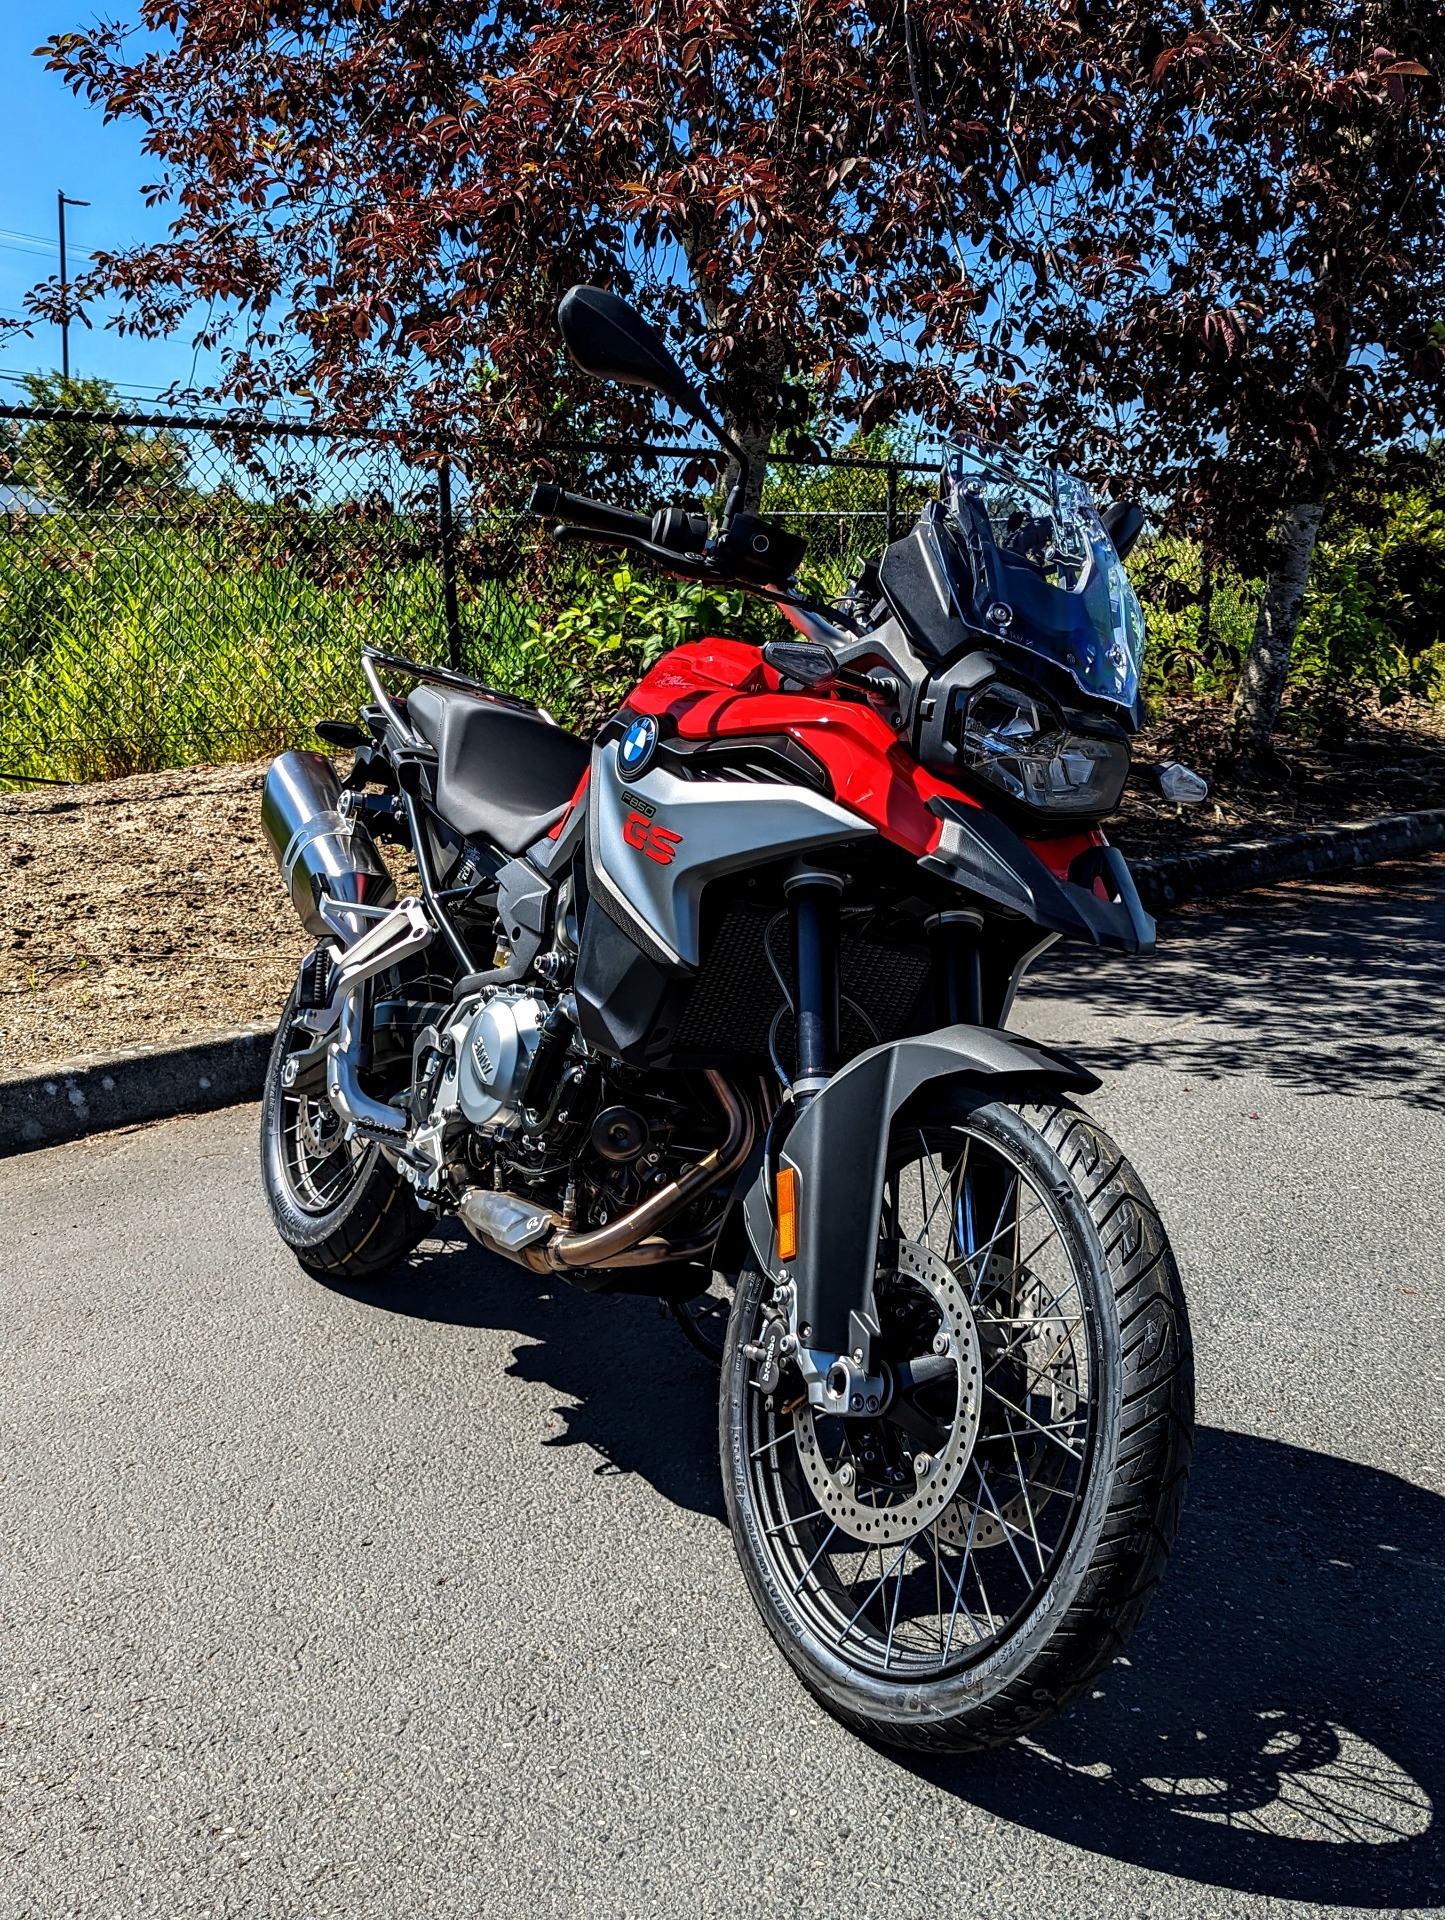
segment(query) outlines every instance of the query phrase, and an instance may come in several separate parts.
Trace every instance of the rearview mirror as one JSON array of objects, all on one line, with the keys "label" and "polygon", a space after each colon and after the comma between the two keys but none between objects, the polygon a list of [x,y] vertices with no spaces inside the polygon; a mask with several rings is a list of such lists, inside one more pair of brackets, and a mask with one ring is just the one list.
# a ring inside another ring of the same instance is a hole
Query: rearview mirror
[{"label": "rearview mirror", "polygon": [[649,388],[705,426],[732,455],[738,466],[739,480],[732,501],[745,498],[749,468],[747,456],[706,407],[705,402],[667,350],[659,334],[621,298],[603,288],[582,285],[571,287],[558,306],[558,325],[570,357],[586,374],[628,385]]},{"label": "rearview mirror", "polygon": [[1142,508],[1134,502],[1120,502],[1107,510],[1102,517],[1102,523],[1121,560],[1127,557],[1137,542],[1145,526],[1146,517]]},{"label": "rearview mirror", "polygon": [[653,389],[685,412],[704,419],[708,416],[700,397],[667,350],[657,332],[621,298],[601,288],[574,285],[563,298],[558,309],[558,325],[570,356],[582,370],[598,378]]}]

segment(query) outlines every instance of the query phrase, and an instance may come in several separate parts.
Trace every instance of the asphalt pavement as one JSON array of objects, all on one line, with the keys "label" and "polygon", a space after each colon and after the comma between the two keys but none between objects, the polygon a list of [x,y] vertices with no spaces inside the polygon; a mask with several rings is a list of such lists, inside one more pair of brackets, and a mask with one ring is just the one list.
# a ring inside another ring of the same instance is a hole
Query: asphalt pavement
[{"label": "asphalt pavement", "polygon": [[365,1917],[822,1916],[856,1920],[1428,1913],[1445,1903],[1445,1258],[1445,875],[1438,861],[1339,889],[1293,890],[1175,919],[1153,964],[1054,963],[1021,1002],[1016,1023],[1089,1059],[1107,1083],[1089,1103],[1128,1149],[1162,1207],[1179,1251],[1196,1327],[1200,1428],[1195,1478],[1174,1559],[1146,1624],[1087,1699],[1028,1743],[992,1756],[921,1765],[859,1743],[801,1693],[753,1614],[722,1517],[712,1379],[653,1305],[542,1285],[448,1234],[385,1286],[337,1291],[308,1280],[273,1239],[258,1189],[254,1108],[200,1116],[21,1156],[0,1165],[0,1915]]}]

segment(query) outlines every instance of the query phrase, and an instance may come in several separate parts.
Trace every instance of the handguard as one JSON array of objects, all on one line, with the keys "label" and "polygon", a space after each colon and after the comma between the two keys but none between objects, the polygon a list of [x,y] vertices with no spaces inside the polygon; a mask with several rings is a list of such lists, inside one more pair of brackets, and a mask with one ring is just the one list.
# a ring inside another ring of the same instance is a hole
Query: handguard
[{"label": "handguard", "polygon": [[[760,1265],[790,1298],[789,1316],[797,1361],[816,1403],[847,1412],[854,1388],[865,1397],[874,1372],[870,1344],[877,1325],[873,1296],[874,1264],[890,1129],[897,1114],[923,1089],[983,1083],[989,1095],[1028,1091],[1050,1094],[1093,1091],[1101,1084],[1096,1076],[1066,1056],[994,1029],[961,1024],[872,1048],[845,1065],[810,1103],[777,1149],[769,1154],[743,1205],[749,1240]],[[791,1167],[796,1178],[796,1254],[780,1260],[773,1201],[779,1171]]]}]

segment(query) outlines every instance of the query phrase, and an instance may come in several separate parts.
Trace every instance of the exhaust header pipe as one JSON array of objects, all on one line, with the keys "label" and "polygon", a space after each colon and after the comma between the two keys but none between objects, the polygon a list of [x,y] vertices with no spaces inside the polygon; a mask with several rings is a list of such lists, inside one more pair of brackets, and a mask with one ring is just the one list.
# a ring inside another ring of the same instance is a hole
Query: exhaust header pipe
[{"label": "exhaust header pipe", "polygon": [[[741,1167],[751,1151],[755,1129],[752,1111],[717,1070],[708,1070],[705,1075],[726,1119],[725,1140],[689,1170],[607,1226],[584,1232],[566,1229],[556,1215],[508,1193],[476,1189],[462,1198],[461,1215],[473,1235],[491,1250],[539,1272],[575,1275],[587,1269],[606,1270],[652,1266],[690,1259],[706,1251],[710,1242],[674,1244],[653,1235],[681,1210]],[[585,1290],[601,1290],[608,1284],[605,1279],[592,1286],[582,1281]]]},{"label": "exhaust header pipe", "polygon": [[[303,926],[318,940],[334,933],[318,909],[323,895],[340,906],[388,907],[396,898],[395,884],[365,824],[341,812],[342,788],[331,760],[319,752],[289,751],[279,756],[269,767],[262,790],[261,823]],[[365,930],[369,919],[358,914],[339,917],[353,940]]]}]

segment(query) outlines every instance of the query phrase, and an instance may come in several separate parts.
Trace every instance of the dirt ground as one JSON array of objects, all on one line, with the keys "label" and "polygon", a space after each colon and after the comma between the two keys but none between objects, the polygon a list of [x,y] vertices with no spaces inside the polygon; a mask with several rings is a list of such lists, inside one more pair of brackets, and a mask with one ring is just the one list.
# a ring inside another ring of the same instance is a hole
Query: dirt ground
[{"label": "dirt ground", "polygon": [[309,939],[299,926],[261,833],[258,800],[265,766],[244,764],[146,775],[89,786],[0,795],[0,1072],[240,1024],[277,1015]]},{"label": "dirt ground", "polygon": [[[74,788],[0,794],[0,1073],[271,1018],[279,1012],[308,941],[296,920],[259,827],[259,797],[264,764],[187,769]],[[1247,788],[1224,785],[1198,813],[1171,808],[1132,789],[1109,834],[1128,852],[1140,855],[1221,841],[1284,834],[1312,825],[1445,804],[1445,724],[1430,712],[1370,724],[1346,749],[1285,750],[1285,765],[1275,785]],[[1213,723],[1208,712],[1176,713],[1141,742],[1144,756],[1177,757],[1207,770]]]},{"label": "dirt ground", "polygon": [[1177,759],[1211,779],[1211,796],[1197,811],[1167,806],[1131,779],[1122,810],[1107,824],[1108,835],[1130,854],[1141,856],[1228,842],[1273,837],[1320,826],[1445,805],[1445,709],[1414,702],[1362,719],[1346,742],[1336,746],[1293,742],[1283,728],[1276,741],[1280,763],[1270,780],[1245,785],[1232,777],[1225,763],[1225,709],[1178,701],[1141,736],[1137,759]]}]

